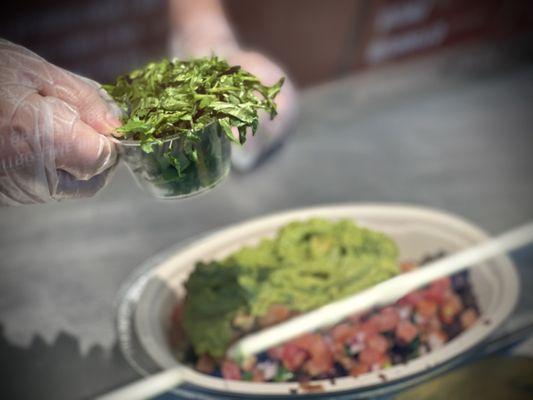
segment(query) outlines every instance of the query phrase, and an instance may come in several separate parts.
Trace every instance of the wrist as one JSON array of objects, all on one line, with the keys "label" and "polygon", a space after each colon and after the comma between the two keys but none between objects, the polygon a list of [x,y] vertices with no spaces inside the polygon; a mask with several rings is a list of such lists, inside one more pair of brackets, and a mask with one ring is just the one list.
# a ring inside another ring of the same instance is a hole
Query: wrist
[{"label": "wrist", "polygon": [[232,30],[225,20],[215,15],[208,14],[188,20],[186,24],[172,30],[170,40],[170,53],[176,57],[197,57],[208,56],[214,53],[218,55],[225,56],[235,51],[239,46],[236,38]]}]

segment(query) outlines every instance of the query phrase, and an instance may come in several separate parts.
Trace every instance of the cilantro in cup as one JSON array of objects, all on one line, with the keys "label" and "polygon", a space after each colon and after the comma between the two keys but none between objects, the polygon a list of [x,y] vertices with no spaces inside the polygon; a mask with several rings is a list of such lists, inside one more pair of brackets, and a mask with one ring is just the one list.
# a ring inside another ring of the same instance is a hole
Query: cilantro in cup
[{"label": "cilantro in cup", "polygon": [[[183,196],[214,185],[227,173],[229,167],[230,141],[244,143],[249,129],[254,135],[258,126],[258,110],[265,110],[272,118],[277,114],[274,99],[281,89],[284,78],[272,86],[265,86],[253,75],[245,71],[239,66],[231,66],[225,61],[214,56],[190,61],[166,60],[155,62],[117,78],[114,84],[103,86],[124,112],[123,125],[117,131],[117,137],[122,141],[121,152],[140,184],[156,195],[163,197]],[[232,128],[236,128],[239,134],[238,140],[233,136]]]}]

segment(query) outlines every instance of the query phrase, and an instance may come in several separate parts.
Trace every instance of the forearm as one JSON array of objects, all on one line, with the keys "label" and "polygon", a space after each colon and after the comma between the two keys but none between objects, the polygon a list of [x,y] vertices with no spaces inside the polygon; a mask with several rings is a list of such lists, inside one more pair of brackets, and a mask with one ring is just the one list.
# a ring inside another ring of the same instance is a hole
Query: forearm
[{"label": "forearm", "polygon": [[173,51],[176,53],[184,53],[190,55],[197,56],[208,55],[216,50],[217,53],[229,52],[237,47],[236,39],[226,17],[221,1],[217,0],[169,0],[170,17],[172,32]]}]

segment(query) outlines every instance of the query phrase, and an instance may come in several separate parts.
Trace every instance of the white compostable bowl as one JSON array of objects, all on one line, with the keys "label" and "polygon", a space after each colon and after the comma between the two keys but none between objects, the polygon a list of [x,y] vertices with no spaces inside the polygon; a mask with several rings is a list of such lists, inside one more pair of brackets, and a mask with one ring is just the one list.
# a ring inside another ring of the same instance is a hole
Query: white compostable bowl
[{"label": "white compostable bowl", "polygon": [[[136,276],[124,288],[118,310],[117,322],[121,349],[132,366],[145,375],[180,364],[172,355],[168,339],[172,311],[185,295],[184,283],[197,262],[223,258],[243,246],[257,243],[261,238],[273,236],[280,227],[292,221],[319,217],[333,220],[349,218],[359,224],[388,234],[396,241],[400,251],[400,260],[418,260],[441,251],[452,253],[485,240],[487,236],[482,230],[461,218],[439,211],[412,206],[373,204],[344,204],[294,210],[249,220],[223,229],[199,239],[169,250],[147,261]],[[470,279],[482,314],[477,323],[441,348],[412,360],[405,364],[355,377],[346,377],[312,382],[323,386],[323,393],[311,395],[344,398],[357,398],[384,394],[401,389],[456,364],[469,355],[511,314],[519,294],[519,281],[516,269],[507,256],[500,256],[471,267]],[[244,397],[309,396],[297,383],[261,383],[227,380],[202,374],[186,366],[184,370],[186,384],[175,393],[203,399]]]}]

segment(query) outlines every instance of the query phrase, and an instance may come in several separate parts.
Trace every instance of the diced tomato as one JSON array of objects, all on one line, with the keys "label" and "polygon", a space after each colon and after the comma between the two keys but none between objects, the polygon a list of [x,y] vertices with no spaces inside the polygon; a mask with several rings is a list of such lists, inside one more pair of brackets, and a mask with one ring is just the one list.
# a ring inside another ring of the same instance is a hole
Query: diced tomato
[{"label": "diced tomato", "polygon": [[340,343],[345,344],[349,342],[354,339],[357,333],[357,329],[351,324],[347,323],[343,323],[334,327],[331,332],[331,336],[334,341]]},{"label": "diced tomato", "polygon": [[440,311],[440,315],[441,319],[444,323],[448,324],[452,323],[456,315],[460,313],[463,309],[463,305],[461,300],[459,296],[453,294],[448,298],[442,306]]},{"label": "diced tomato", "polygon": [[333,360],[331,356],[324,354],[318,357],[316,356],[307,361],[305,365],[305,371],[312,376],[321,375],[319,374],[328,373],[332,370],[333,366]]},{"label": "diced tomato", "polygon": [[215,368],[215,362],[209,355],[205,354],[198,359],[198,360],[195,367],[198,371],[208,374],[212,372]]},{"label": "diced tomato", "polygon": [[329,347],[322,336],[318,334],[309,334],[301,336],[294,341],[301,349],[306,351],[309,355],[311,359],[306,362],[304,367],[307,373],[313,376],[329,372],[333,367],[333,356]]},{"label": "diced tomato", "polygon": [[400,319],[399,314],[397,309],[393,307],[387,307],[380,311],[380,313],[374,317],[376,321],[379,332],[384,332],[393,331],[398,323]]},{"label": "diced tomato", "polygon": [[334,342],[330,344],[330,348],[333,356],[335,359],[340,358],[346,356],[345,346],[347,346],[345,344],[338,342]]},{"label": "diced tomato", "polygon": [[383,335],[377,334],[375,335],[370,337],[365,340],[365,343],[367,347],[375,350],[382,354],[386,352],[389,346],[389,342],[387,340]]},{"label": "diced tomato", "polygon": [[447,276],[434,281],[433,283],[436,284],[440,285],[446,288],[446,289],[450,289],[452,286],[452,282],[451,277]]},{"label": "diced tomato", "polygon": [[435,281],[430,284],[428,288],[424,292],[426,299],[431,300],[439,304],[443,303],[448,296],[451,292],[451,281],[449,277],[445,277]]},{"label": "diced tomato", "polygon": [[314,340],[316,340],[315,336],[318,336],[318,334],[310,333],[306,333],[292,340],[292,343],[296,344],[298,347],[304,350],[308,350],[308,349]]},{"label": "diced tomato", "polygon": [[285,368],[286,368],[290,371],[294,371],[300,368],[304,362],[307,357],[307,355],[305,351],[299,348],[295,343],[289,342],[283,346],[282,354],[281,359]]},{"label": "diced tomato", "polygon": [[236,380],[240,380],[241,378],[241,374],[239,366],[234,362],[229,360],[226,360],[222,362],[222,375],[224,379]]},{"label": "diced tomato", "polygon": [[438,310],[438,306],[436,302],[428,299],[422,299],[416,306],[416,310],[422,317],[426,318],[430,318],[436,315]]},{"label": "diced tomato", "polygon": [[416,306],[424,297],[424,293],[421,291],[414,291],[405,296],[398,301],[399,306],[407,306],[405,305]]},{"label": "diced tomato", "polygon": [[398,325],[395,331],[395,335],[398,340],[404,344],[408,344],[412,342],[416,338],[418,334],[418,330],[416,326],[409,321],[403,319]]},{"label": "diced tomato", "polygon": [[267,327],[288,319],[290,316],[290,310],[286,306],[277,304],[272,304],[269,308],[265,315],[259,317],[259,325],[262,327]]},{"label": "diced tomato", "polygon": [[418,265],[412,262],[402,262],[399,266],[401,271],[404,272],[408,272],[418,268]]},{"label": "diced tomato", "polygon": [[335,356],[335,360],[340,363],[343,367],[345,369],[348,371],[350,371],[356,364],[355,360],[351,357],[346,355],[342,355],[344,356],[336,357]]},{"label": "diced tomato", "polygon": [[184,330],[183,323],[183,314],[184,308],[183,303],[179,303],[173,310],[171,317],[172,327],[169,337],[173,347],[177,350],[181,351],[185,351],[188,341]]},{"label": "diced tomato", "polygon": [[311,359],[306,362],[305,363],[304,367],[304,371],[311,376],[316,376],[326,372],[327,371],[329,366],[317,359]]},{"label": "diced tomato", "polygon": [[462,313],[460,318],[463,329],[466,329],[474,325],[478,318],[476,311],[471,308],[467,309]]},{"label": "diced tomato", "polygon": [[332,357],[331,351],[330,351],[329,347],[324,340],[320,335],[316,335],[314,340],[311,344],[308,350],[312,358],[321,358],[328,359],[328,361],[331,361]]},{"label": "diced tomato", "polygon": [[360,325],[359,330],[362,335],[363,340],[368,337],[372,336],[376,334],[380,331],[379,329],[379,325],[377,319],[374,317],[369,320],[365,322],[364,322]]},{"label": "diced tomato", "polygon": [[255,369],[254,369],[252,377],[252,381],[255,382],[263,382],[265,381],[265,377],[263,372],[261,370]]},{"label": "diced tomato", "polygon": [[358,313],[356,313],[349,316],[347,318],[348,321],[355,325],[360,323],[361,317],[365,314],[360,312]]},{"label": "diced tomato", "polygon": [[275,347],[268,349],[267,353],[269,358],[273,359],[274,360],[279,360],[282,358],[283,350],[283,346],[278,346],[276,347]]},{"label": "diced tomato", "polygon": [[354,367],[350,369],[350,375],[355,376],[357,376],[356,377],[368,372],[370,369],[369,365],[359,362]]},{"label": "diced tomato", "polygon": [[452,285],[452,279],[448,276],[443,277],[445,278],[441,278],[431,282],[431,285],[440,286],[444,288],[445,289],[451,289]]},{"label": "diced tomato", "polygon": [[323,360],[322,360],[315,358],[311,359],[305,363],[304,368],[305,372],[311,376],[315,376],[329,372],[331,368],[331,365]]},{"label": "diced tomato", "polygon": [[443,329],[442,328],[442,324],[438,316],[434,316],[430,318],[429,318],[427,322],[424,327],[424,331],[431,332],[435,331]]},{"label": "diced tomato", "polygon": [[179,303],[173,310],[171,318],[173,323],[181,328],[182,324],[182,319],[183,315],[184,307],[183,303]]},{"label": "diced tomato", "polygon": [[360,362],[369,366],[376,365],[382,365],[388,361],[388,357],[384,354],[372,348],[366,347],[368,348],[363,349],[359,355]]}]

